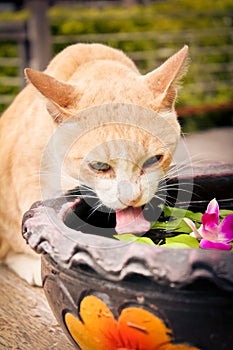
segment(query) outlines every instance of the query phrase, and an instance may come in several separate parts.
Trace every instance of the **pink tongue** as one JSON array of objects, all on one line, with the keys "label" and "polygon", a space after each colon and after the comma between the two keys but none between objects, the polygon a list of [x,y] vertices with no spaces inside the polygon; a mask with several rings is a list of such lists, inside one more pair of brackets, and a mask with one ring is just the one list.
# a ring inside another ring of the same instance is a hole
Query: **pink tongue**
[{"label": "pink tongue", "polygon": [[150,222],[147,221],[143,216],[141,207],[129,207],[127,208],[122,210],[116,211],[116,225],[115,229],[118,234],[133,233],[142,233],[147,232],[150,228]]}]

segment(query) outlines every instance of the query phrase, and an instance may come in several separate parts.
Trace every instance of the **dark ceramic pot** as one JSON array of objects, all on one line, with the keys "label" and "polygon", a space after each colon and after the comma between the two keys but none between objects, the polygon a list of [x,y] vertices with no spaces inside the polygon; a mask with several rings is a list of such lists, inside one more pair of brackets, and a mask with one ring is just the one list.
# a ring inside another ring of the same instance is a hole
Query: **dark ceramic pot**
[{"label": "dark ceramic pot", "polygon": [[[68,198],[61,197],[41,203],[35,203],[25,215],[23,221],[23,235],[33,249],[42,255],[42,271],[43,287],[51,308],[62,327],[77,349],[88,350],[113,350],[117,349],[134,350],[231,350],[233,338],[232,326],[233,316],[233,251],[190,249],[171,249],[133,243],[124,243],[102,235],[102,228],[92,226],[91,233],[85,230],[78,231],[69,227],[75,226],[73,215],[81,214],[81,202],[74,203]],[[233,177],[232,168],[225,168],[225,172],[213,169],[211,174],[207,171],[194,174],[194,192],[198,194],[198,200],[191,198],[191,208],[205,211],[209,199],[216,197],[222,206],[229,209],[233,207],[232,193]],[[88,224],[84,222],[84,227],[88,230]]]}]

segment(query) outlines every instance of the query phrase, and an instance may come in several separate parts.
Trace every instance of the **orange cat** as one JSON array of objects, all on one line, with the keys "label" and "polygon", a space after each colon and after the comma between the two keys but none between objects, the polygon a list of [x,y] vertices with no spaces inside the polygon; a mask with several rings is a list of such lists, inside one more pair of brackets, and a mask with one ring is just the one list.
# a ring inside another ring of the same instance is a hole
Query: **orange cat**
[{"label": "orange cat", "polygon": [[[35,201],[53,196],[56,191],[56,178],[61,177],[62,189],[67,190],[75,187],[79,184],[89,186],[103,204],[116,212],[118,233],[132,231],[138,232],[149,230],[149,223],[142,217],[141,206],[151,200],[157,189],[159,181],[169,166],[179,138],[180,129],[174,109],[174,105],[177,93],[177,85],[186,70],[188,49],[186,46],[155,70],[145,75],[141,75],[131,60],[122,52],[100,44],[78,44],[67,47],[53,59],[44,73],[26,69],[26,76],[30,83],[16,98],[0,119],[0,235],[0,257],[12,269],[29,283],[40,285],[40,268],[39,257],[32,252],[21,236],[21,223],[22,215]],[[57,147],[53,151],[54,164],[45,155],[52,136],[58,132]],[[79,122],[84,131],[75,139],[69,140],[69,134],[61,133],[63,125],[70,129],[72,135],[79,132]],[[41,177],[43,171],[50,173],[50,177]],[[65,156],[60,150],[65,144],[66,149]]]}]

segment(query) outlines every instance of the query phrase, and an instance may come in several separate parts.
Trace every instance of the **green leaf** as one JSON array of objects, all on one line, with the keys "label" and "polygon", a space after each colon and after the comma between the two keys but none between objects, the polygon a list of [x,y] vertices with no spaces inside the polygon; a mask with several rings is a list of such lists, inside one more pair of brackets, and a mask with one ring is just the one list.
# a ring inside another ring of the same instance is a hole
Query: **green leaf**
[{"label": "green leaf", "polygon": [[182,219],[178,218],[170,221],[164,222],[153,222],[151,226],[152,229],[160,229],[168,231],[178,232],[187,233],[191,233],[192,231],[192,230]]},{"label": "green leaf", "polygon": [[117,235],[114,235],[113,237],[119,240],[127,242],[134,242],[147,244],[151,245],[155,245],[155,244],[150,238],[146,237],[139,237],[133,234],[121,234]]},{"label": "green leaf", "polygon": [[184,217],[188,218],[197,223],[201,223],[201,221],[203,213],[198,212],[196,213],[195,213],[191,211],[187,211],[186,214],[186,216]]},{"label": "green leaf", "polygon": [[187,249],[191,248],[191,247],[183,243],[178,243],[175,242],[171,243],[167,243],[161,246],[167,248],[182,249],[186,248]]},{"label": "green leaf", "polygon": [[174,237],[172,237],[166,238],[166,244],[163,245],[163,247],[176,248],[199,248],[199,242],[196,238],[192,237],[189,235],[185,234],[181,234]]},{"label": "green leaf", "polygon": [[152,222],[151,225],[151,229],[157,229],[166,230],[167,226],[167,222],[162,222],[156,221],[158,222]]},{"label": "green leaf", "polygon": [[195,222],[201,222],[201,219],[203,214],[199,212],[197,213],[192,212],[191,210],[187,210],[182,208],[176,208],[168,206],[164,206],[163,209],[164,216],[167,217],[183,218],[185,217],[190,219]]},{"label": "green leaf", "polygon": [[113,237],[119,240],[129,242],[133,242],[138,238],[133,234],[121,234],[117,235],[113,235]]},{"label": "green leaf", "polygon": [[150,238],[146,237],[138,237],[136,241],[138,243],[142,243],[146,244],[155,245],[155,244]]},{"label": "green leaf", "polygon": [[226,217],[228,215],[233,214],[233,211],[232,210],[220,209],[219,212],[220,218],[222,219]]}]

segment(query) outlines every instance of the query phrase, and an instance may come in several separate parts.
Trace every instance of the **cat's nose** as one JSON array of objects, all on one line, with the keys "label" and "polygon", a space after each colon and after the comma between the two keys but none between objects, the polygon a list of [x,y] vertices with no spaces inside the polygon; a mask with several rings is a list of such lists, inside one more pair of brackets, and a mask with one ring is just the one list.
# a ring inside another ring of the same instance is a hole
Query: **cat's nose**
[{"label": "cat's nose", "polygon": [[117,190],[118,196],[118,200],[123,204],[127,206],[134,206],[139,200],[141,196],[141,194],[140,187],[138,183],[132,183],[129,181],[124,181],[126,180],[118,182],[118,192]]}]

